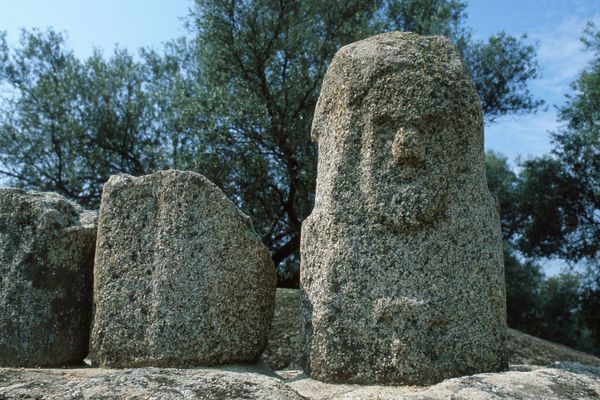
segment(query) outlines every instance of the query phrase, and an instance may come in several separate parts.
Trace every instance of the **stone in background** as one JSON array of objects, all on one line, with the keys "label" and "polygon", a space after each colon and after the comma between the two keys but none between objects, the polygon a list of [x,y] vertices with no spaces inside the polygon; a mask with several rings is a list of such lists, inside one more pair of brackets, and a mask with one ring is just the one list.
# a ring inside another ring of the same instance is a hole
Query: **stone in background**
[{"label": "stone in background", "polygon": [[0,188],[0,366],[27,367],[61,366],[80,363],[87,354],[92,313],[92,283],[94,250],[96,234],[96,214],[81,207],[57,194],[51,193],[30,192],[18,189]]},{"label": "stone in background", "polygon": [[315,208],[302,227],[301,256],[301,333],[302,365],[312,378],[326,382],[372,384],[431,384],[455,376],[502,370],[507,367],[505,293],[499,217],[494,201],[487,188],[483,154],[483,121],[477,93],[455,47],[445,38],[395,32],[376,36],[345,46],[336,55],[327,71],[314,117],[312,135],[319,152]]},{"label": "stone in background", "polygon": [[256,360],[265,348],[273,314],[276,276],[268,251],[257,238],[248,217],[241,213],[219,188],[198,173],[170,170],[136,178],[124,175],[111,177],[104,187],[101,201],[94,281],[94,295],[96,310],[92,339],[95,362],[103,367],[176,366],[212,365]]}]

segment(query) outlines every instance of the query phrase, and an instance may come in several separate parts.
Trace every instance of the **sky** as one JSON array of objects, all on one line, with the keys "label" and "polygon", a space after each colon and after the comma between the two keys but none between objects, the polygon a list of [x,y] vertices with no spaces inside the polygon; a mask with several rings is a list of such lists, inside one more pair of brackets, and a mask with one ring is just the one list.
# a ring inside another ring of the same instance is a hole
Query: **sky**
[{"label": "sky", "polygon": [[503,30],[517,37],[527,33],[526,43],[537,45],[537,59],[542,77],[531,82],[529,87],[534,96],[545,101],[545,106],[535,114],[513,115],[502,117],[497,122],[486,125],[485,136],[486,148],[501,152],[509,157],[514,166],[519,157],[523,159],[548,153],[552,148],[549,132],[554,131],[558,128],[557,109],[565,104],[565,94],[572,93],[570,85],[592,58],[590,52],[586,52],[580,38],[587,21],[593,21],[600,26],[600,0],[471,0],[468,9],[468,24],[473,30],[476,38],[483,40],[490,35]]},{"label": "sky", "polygon": [[[505,154],[515,168],[519,159],[547,154],[552,148],[549,132],[558,129],[557,108],[565,104],[565,94],[570,93],[570,85],[590,60],[592,55],[585,52],[579,39],[587,21],[594,20],[600,27],[600,0],[470,0],[467,10],[468,17],[466,25],[471,28],[476,39],[485,40],[489,35],[503,31],[516,36],[527,34],[526,42],[537,46],[537,57],[542,77],[530,82],[530,89],[536,99],[544,99],[546,106],[535,114],[513,115],[503,117],[491,124],[486,124],[485,135],[486,148]],[[109,55],[116,44],[135,53],[140,47],[150,47],[159,50],[164,42],[187,34],[184,21],[192,4],[190,0],[0,0],[0,31],[7,31],[9,44],[17,45],[20,29],[45,28],[50,27],[67,34],[69,44],[78,57],[85,58],[92,54],[93,48],[99,48]],[[562,262],[549,263],[546,273],[553,274],[560,270]]]},{"label": "sky", "polygon": [[141,47],[149,46],[159,49],[164,42],[186,34],[182,20],[188,13],[188,8],[192,5],[192,0],[0,0],[0,31],[7,31],[9,43],[18,43],[20,29],[42,28],[51,27],[60,32],[66,32],[69,38],[68,42],[77,56],[84,58],[90,55],[95,47],[103,49],[106,53],[110,53],[116,44],[134,51]]}]

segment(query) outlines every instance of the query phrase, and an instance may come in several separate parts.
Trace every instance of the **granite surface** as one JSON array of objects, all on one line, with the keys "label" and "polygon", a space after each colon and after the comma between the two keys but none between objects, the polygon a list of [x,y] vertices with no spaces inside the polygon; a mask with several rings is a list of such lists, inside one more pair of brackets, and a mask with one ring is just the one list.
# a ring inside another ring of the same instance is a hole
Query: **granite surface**
[{"label": "granite surface", "polygon": [[92,282],[94,250],[96,234],[96,213],[84,210],[76,204],[57,194],[25,191],[20,189],[0,188],[0,366],[31,367],[56,366],[81,363],[88,351],[89,333],[92,314]]},{"label": "granite surface", "polygon": [[319,151],[315,208],[302,227],[301,256],[301,323],[300,328],[301,364],[312,378],[326,382],[372,384],[432,384],[451,377],[500,370],[507,368],[505,295],[500,226],[496,205],[487,187],[483,154],[483,118],[475,88],[453,45],[445,38],[395,32],[376,36],[343,47],[335,56],[327,72],[315,114],[312,134]]},{"label": "granite surface", "polygon": [[[300,370],[299,361],[300,349],[298,337],[299,331],[299,289],[278,288],[276,295],[276,308],[270,336],[269,344],[262,357],[266,364],[274,370]],[[593,366],[600,367],[600,358],[562,345],[535,337],[514,329],[508,328],[507,333],[507,341],[509,365],[518,365],[552,366],[559,362],[578,363]]]},{"label": "granite surface", "polygon": [[93,399],[114,400],[130,399],[145,400],[181,400],[185,399],[212,400],[253,400],[300,400],[304,398],[288,387],[279,378],[262,373],[252,366],[233,366],[228,368],[178,369],[168,368],[104,369],[91,368],[83,369],[56,369],[32,370],[0,369],[0,399],[50,399],[73,400]]},{"label": "granite surface", "polygon": [[94,296],[96,311],[92,334],[93,363],[102,367],[181,366],[213,365],[257,360],[266,346],[273,313],[276,276],[268,251],[257,238],[249,218],[240,212],[221,190],[198,173],[169,170],[142,177],[114,176],[105,184],[101,201],[94,278]]},{"label": "granite surface", "polygon": [[600,398],[600,368],[572,363],[563,363],[550,367],[522,366],[511,366],[511,370],[497,373],[485,373],[449,379],[431,386],[396,386],[333,384],[313,380],[302,374],[296,375],[291,371],[286,372],[288,386],[306,399],[315,400],[362,400],[366,399],[381,400],[481,400],[579,400]]},{"label": "granite surface", "polygon": [[0,399],[56,399],[73,400],[96,399],[218,400],[264,399],[277,400],[439,400],[451,399],[486,400],[579,400],[600,398],[600,368],[573,363],[561,363],[551,367],[513,366],[510,371],[474,375],[450,379],[432,386],[392,386],[336,384],[323,383],[309,378],[300,371],[278,371],[277,375],[251,365],[201,369],[145,368],[112,370],[91,368],[83,369],[16,369],[0,368]]}]

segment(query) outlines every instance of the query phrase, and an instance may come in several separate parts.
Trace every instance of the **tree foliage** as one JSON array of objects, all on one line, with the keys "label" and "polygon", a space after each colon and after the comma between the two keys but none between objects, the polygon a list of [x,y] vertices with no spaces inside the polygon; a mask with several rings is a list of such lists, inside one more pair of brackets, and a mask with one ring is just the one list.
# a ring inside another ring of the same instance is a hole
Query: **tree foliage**
[{"label": "tree foliage", "polygon": [[382,1],[373,4],[378,8],[376,17],[377,30],[386,31],[398,30],[425,35],[441,35],[451,38],[456,41],[463,39],[468,32],[463,25],[467,17],[466,10],[467,6],[466,2],[459,0],[407,0],[403,1]]},{"label": "tree foliage", "polygon": [[533,98],[527,86],[528,81],[538,76],[537,65],[535,61],[535,50],[533,46],[527,46],[523,44],[527,37],[516,38],[502,32],[495,35],[490,36],[486,42],[480,41],[467,45],[463,53],[466,64],[471,73],[480,98],[483,111],[488,121],[492,121],[502,115],[518,112],[527,112],[537,109],[544,102]]},{"label": "tree foliage", "polygon": [[541,308],[543,317],[542,331],[537,335],[546,339],[574,347],[578,346],[581,332],[581,327],[579,318],[580,298],[580,279],[578,275],[564,273],[559,275],[547,278],[545,282],[542,297],[543,300]]},{"label": "tree foliage", "polygon": [[582,287],[581,296],[581,318],[585,327],[589,332],[589,337],[585,344],[584,350],[589,351],[593,351],[600,355],[600,274],[597,270],[589,269],[585,275]]},{"label": "tree foliage", "polygon": [[108,59],[98,50],[85,61],[78,60],[67,47],[63,35],[52,30],[44,31],[21,32],[20,46],[11,51],[6,44],[5,35],[0,36],[0,83],[8,88],[0,109],[0,172],[13,185],[32,189],[56,191],[89,207],[98,207],[103,183],[113,174],[122,173],[141,175],[165,168],[189,168],[198,170],[208,158],[200,157],[200,133],[206,124],[196,104],[203,93],[190,53],[184,40],[175,41],[166,46],[163,54],[144,51],[139,61],[126,51],[117,48]]},{"label": "tree foliage", "polygon": [[544,279],[545,279],[540,266],[530,261],[522,261],[515,255],[514,251],[509,245],[505,244],[503,252],[504,258],[506,289],[507,313],[507,322],[509,326],[537,336],[541,333],[541,324],[543,320],[542,310]]},{"label": "tree foliage", "polygon": [[560,118],[563,124],[560,129],[552,134],[554,147],[551,155],[529,160],[523,164],[521,191],[522,202],[520,211],[524,220],[522,236],[518,245],[524,253],[531,256],[557,256],[575,262],[584,261],[600,267],[598,260],[600,255],[600,184],[600,35],[591,24],[584,38],[589,50],[594,51],[595,57],[587,69],[583,71],[573,85],[574,94],[568,98],[567,104],[560,109]]},{"label": "tree foliage", "polygon": [[489,190],[497,199],[501,222],[501,226],[503,238],[507,243],[511,243],[514,238],[517,234],[520,228],[520,215],[516,206],[519,202],[518,186],[520,182],[519,178],[511,168],[506,157],[499,153],[492,151],[487,151],[485,155],[486,176]]},{"label": "tree foliage", "polygon": [[85,62],[80,62],[64,47],[64,36],[53,31],[44,32],[23,32],[20,47],[11,53],[3,42],[0,70],[0,78],[4,85],[9,85],[11,96],[3,98],[3,105],[0,116],[0,166],[2,174],[11,178],[12,183],[23,187],[57,191],[88,206],[97,204],[102,184],[110,173],[123,172],[140,174],[158,166],[156,152],[150,151],[150,144],[157,140],[150,130],[143,97],[140,93],[142,75],[140,69],[126,52],[117,51],[111,60],[106,61],[97,53]]},{"label": "tree foliage", "polygon": [[[584,42],[596,57],[573,84],[573,93],[559,113],[562,126],[552,134],[554,148],[551,154],[523,161],[519,175],[512,172],[505,158],[495,153],[486,154],[488,185],[499,201],[503,234],[505,241],[505,259],[508,320],[510,325],[534,335],[596,353],[600,352],[600,318],[598,312],[600,308],[600,157],[600,33],[591,24],[586,31]],[[567,273],[545,278],[532,260],[545,257],[556,257],[588,268],[579,274]]]},{"label": "tree foliage", "polygon": [[314,195],[316,152],[309,139],[309,134],[312,115],[318,96],[320,83],[333,53],[343,44],[368,31],[366,11],[372,8],[371,3],[362,1],[334,2],[255,1],[249,2],[223,1],[198,1],[196,14],[199,42],[199,53],[205,73],[204,78],[212,101],[210,111],[215,125],[206,137],[211,144],[236,170],[229,183],[230,194],[244,210],[252,216],[265,244],[271,248],[273,260],[277,264],[295,252],[299,245],[301,221],[310,213]]},{"label": "tree foliage", "polygon": [[[543,274],[541,266],[531,260],[524,259],[508,244],[504,245],[504,258],[506,287],[507,323],[511,327],[538,337],[584,350],[597,353],[600,349],[597,332],[598,322],[598,303],[593,301],[597,298],[588,295],[581,275],[574,273],[563,273],[548,277]],[[597,292],[593,295],[598,296]]]}]

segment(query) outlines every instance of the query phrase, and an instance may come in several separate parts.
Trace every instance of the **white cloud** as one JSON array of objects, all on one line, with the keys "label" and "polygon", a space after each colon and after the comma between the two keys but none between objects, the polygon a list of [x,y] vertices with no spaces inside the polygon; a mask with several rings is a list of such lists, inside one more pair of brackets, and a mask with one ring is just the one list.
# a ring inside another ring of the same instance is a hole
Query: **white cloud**
[{"label": "white cloud", "polygon": [[[550,31],[532,31],[529,36],[531,40],[538,43],[539,47],[537,52],[538,60],[542,74],[542,78],[532,82],[531,87],[550,104],[554,105],[563,103],[565,94],[569,92],[571,84],[590,61],[593,55],[586,51],[580,39],[586,23],[590,20],[589,14],[577,11],[572,15],[567,15],[557,27]],[[591,20],[597,23],[600,22],[600,18],[597,14]]]},{"label": "white cloud", "polygon": [[501,153],[507,156],[514,165],[519,158],[524,159],[549,153],[552,148],[550,132],[556,130],[558,127],[556,111],[553,109],[547,111],[534,114],[529,114],[503,117],[498,119],[495,123],[487,125],[485,131],[485,144],[486,150],[493,150]]},{"label": "white cloud", "polygon": [[533,114],[505,116],[499,119],[494,124],[487,124],[485,134],[486,148],[498,151],[508,156],[514,166],[518,158],[524,159],[549,153],[553,147],[549,132],[556,131],[560,123],[557,118],[556,106],[565,105],[565,95],[571,91],[570,85],[589,63],[594,55],[586,51],[580,39],[587,22],[591,20],[600,26],[600,14],[590,17],[592,14],[587,4],[581,2],[574,5],[572,13],[564,15],[559,24],[552,26],[552,30],[532,30],[528,36],[530,41],[538,43],[537,55],[542,77],[531,82],[530,88],[535,97],[544,99],[548,106],[546,110]]}]

